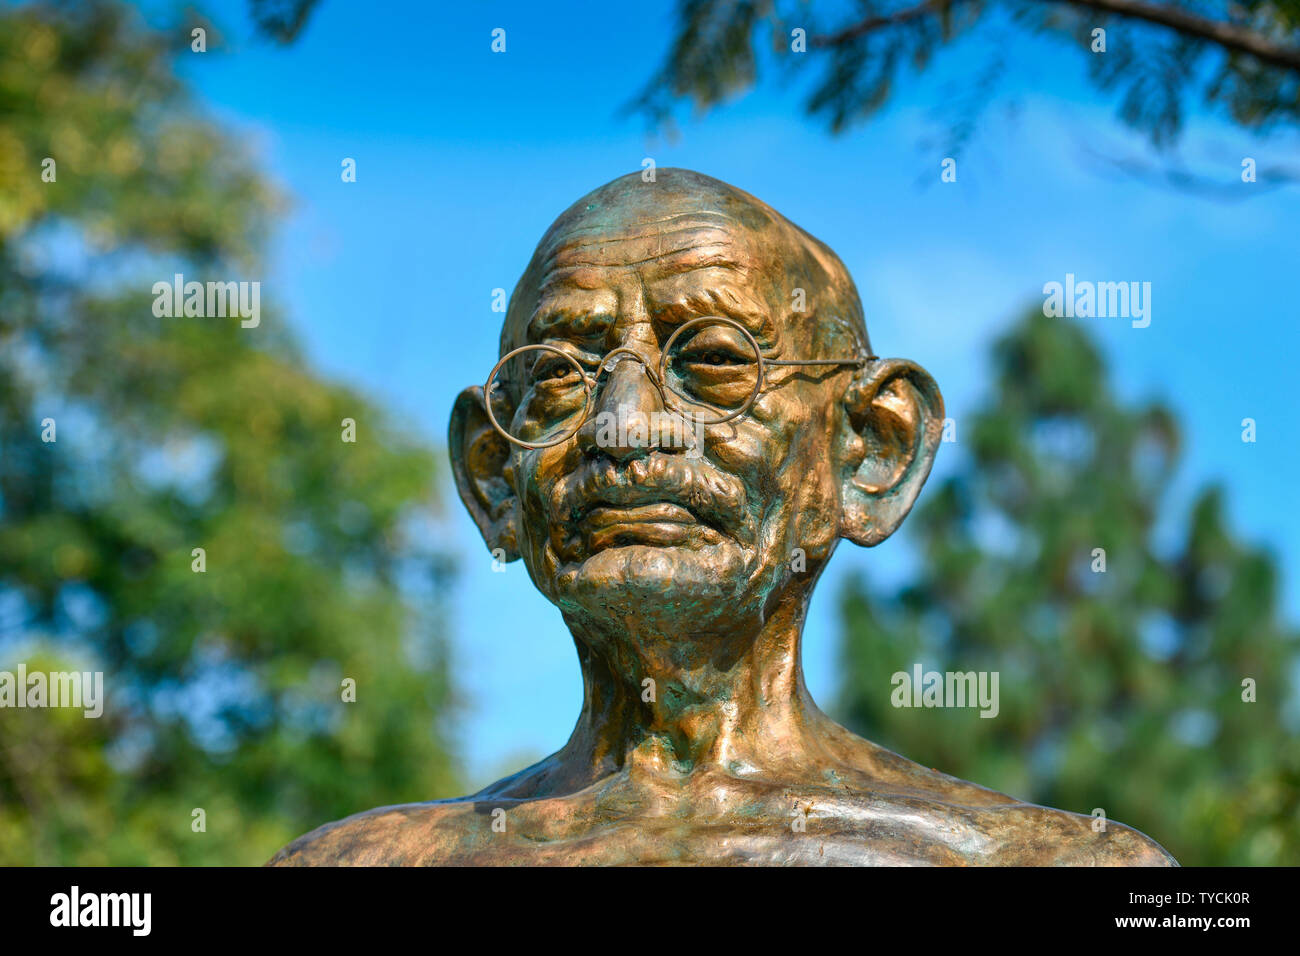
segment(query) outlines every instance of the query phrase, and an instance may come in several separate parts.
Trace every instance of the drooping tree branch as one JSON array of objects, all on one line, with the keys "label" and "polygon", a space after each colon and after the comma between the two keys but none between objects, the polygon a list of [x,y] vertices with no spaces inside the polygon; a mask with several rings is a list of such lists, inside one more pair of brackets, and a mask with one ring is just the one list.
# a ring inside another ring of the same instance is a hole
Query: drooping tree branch
[{"label": "drooping tree branch", "polygon": [[1073,6],[1089,8],[1166,27],[1186,36],[1207,40],[1233,52],[1246,53],[1267,64],[1300,71],[1300,49],[1275,42],[1266,36],[1245,26],[1207,18],[1168,4],[1156,4],[1133,0],[1048,0]]},{"label": "drooping tree branch", "polygon": [[[1208,18],[1171,5],[1150,3],[1143,0],[1040,0],[1044,3],[1091,9],[1168,28],[1182,35],[1211,42],[1230,52],[1248,54],[1266,64],[1300,72],[1300,49],[1277,42],[1257,31],[1241,25]],[[924,0],[924,2],[888,14],[869,17],[833,33],[809,37],[809,47],[830,48],[842,45],[872,32],[940,12],[965,0]]]},{"label": "drooping tree branch", "polygon": [[880,29],[936,13],[942,8],[963,0],[925,0],[915,6],[898,10],[891,14],[870,17],[831,34],[813,36],[808,39],[809,46],[815,48],[828,48],[838,46]]}]

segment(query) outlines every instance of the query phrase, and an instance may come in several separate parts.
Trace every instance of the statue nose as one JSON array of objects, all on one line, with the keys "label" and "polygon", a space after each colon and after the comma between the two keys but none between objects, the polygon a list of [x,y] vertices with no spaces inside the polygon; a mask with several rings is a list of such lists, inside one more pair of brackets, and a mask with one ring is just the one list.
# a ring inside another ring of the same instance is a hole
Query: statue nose
[{"label": "statue nose", "polygon": [[599,386],[593,415],[580,432],[583,448],[589,455],[604,454],[620,460],[643,456],[660,446],[659,431],[665,412],[660,392],[651,376],[655,374],[639,355],[626,352],[609,356],[602,367],[603,387]]}]

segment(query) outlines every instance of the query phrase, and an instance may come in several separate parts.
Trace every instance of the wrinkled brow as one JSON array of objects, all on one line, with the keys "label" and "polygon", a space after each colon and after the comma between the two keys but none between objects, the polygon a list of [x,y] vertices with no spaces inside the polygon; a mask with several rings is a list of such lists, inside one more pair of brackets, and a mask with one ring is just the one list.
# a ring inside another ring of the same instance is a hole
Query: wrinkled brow
[{"label": "wrinkled brow", "polygon": [[668,286],[648,290],[650,312],[655,319],[673,325],[680,324],[695,318],[706,316],[724,316],[740,323],[761,341],[772,342],[776,337],[776,330],[770,308],[754,291],[726,283],[711,285]]},{"label": "wrinkled brow", "polygon": [[[647,290],[647,307],[652,319],[674,326],[702,316],[725,316],[738,322],[763,342],[774,342],[778,335],[770,310],[760,298],[746,290],[723,284],[706,286],[692,284],[688,287]],[[528,340],[535,341],[548,337],[562,337],[578,339],[593,339],[603,337],[618,320],[614,310],[592,301],[588,304],[579,301],[587,296],[568,296],[557,294],[543,298],[529,321],[527,329]]]},{"label": "wrinkled brow", "polygon": [[609,286],[612,276],[631,270],[639,274],[647,309],[654,319],[673,324],[708,315],[723,315],[742,323],[757,336],[772,337],[771,310],[761,293],[751,287],[758,275],[751,253],[723,229],[695,222],[681,228],[614,237],[596,234],[571,237],[550,249],[539,283],[537,304],[524,332],[530,342],[548,334],[587,338],[600,336],[617,320],[618,305]]},{"label": "wrinkled brow", "polygon": [[597,306],[588,308],[571,301],[566,303],[561,296],[541,301],[528,324],[526,334],[529,341],[535,341],[545,337],[596,338],[604,335],[617,320],[612,310]]}]

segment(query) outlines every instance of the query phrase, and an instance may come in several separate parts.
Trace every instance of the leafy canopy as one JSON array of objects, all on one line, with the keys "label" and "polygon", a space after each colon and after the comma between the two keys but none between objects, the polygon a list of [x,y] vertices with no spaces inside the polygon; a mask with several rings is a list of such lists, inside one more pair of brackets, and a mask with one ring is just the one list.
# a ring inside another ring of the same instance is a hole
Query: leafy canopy
[{"label": "leafy canopy", "polygon": [[[68,710],[0,710],[0,864],[261,863],[286,841],[322,823],[375,805],[449,795],[459,788],[447,721],[454,708],[440,610],[448,562],[433,541],[435,476],[431,449],[403,431],[358,392],[312,373],[266,294],[260,326],[242,329],[238,318],[155,317],[151,287],[178,272],[198,281],[264,281],[262,241],[284,202],[259,170],[238,132],[206,119],[176,75],[176,59],[190,50],[188,28],[150,29],[122,3],[96,1],[0,7],[0,349],[0,668],[104,670],[108,705],[97,721]],[[356,443],[341,441],[343,419],[356,421]],[[356,703],[342,701],[343,679],[356,680]],[[196,807],[206,812],[206,833],[192,829]],[[193,571],[195,548],[205,549],[206,571]],[[45,419],[54,419],[56,441],[42,441]],[[42,177],[46,157],[55,160],[53,182]]]}]

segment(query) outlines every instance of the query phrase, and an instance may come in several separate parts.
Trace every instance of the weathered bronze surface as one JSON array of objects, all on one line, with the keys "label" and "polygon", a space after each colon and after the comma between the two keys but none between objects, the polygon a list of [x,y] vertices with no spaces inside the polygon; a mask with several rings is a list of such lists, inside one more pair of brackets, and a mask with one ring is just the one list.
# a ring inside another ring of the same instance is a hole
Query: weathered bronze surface
[{"label": "weathered bronze surface", "polygon": [[[1047,864],[1174,865],[1174,859],[1151,839],[1121,824],[1028,804],[916,764],[845,730],[817,709],[801,677],[800,636],[815,583],[840,539],[874,547],[894,532],[913,505],[940,442],[944,406],[933,378],[911,361],[873,357],[854,283],[832,251],[748,194],[696,172],[664,169],[652,183],[633,173],[599,188],[570,207],[545,234],[512,297],[501,338],[501,356],[527,343],[549,344],[562,353],[531,350],[492,388],[494,419],[531,449],[507,440],[489,417],[482,387],[465,389],[451,414],[450,450],[460,495],[492,551],[510,561],[521,556],[535,585],[558,607],[575,640],[584,679],[583,709],[567,745],[546,759],[469,797],[376,809],[319,828],[279,851],[273,864]],[[743,333],[720,323],[667,375],[661,353],[676,328],[709,315],[730,318],[750,334],[765,360],[760,384]],[[697,422],[701,445],[682,444],[670,423]]]}]

